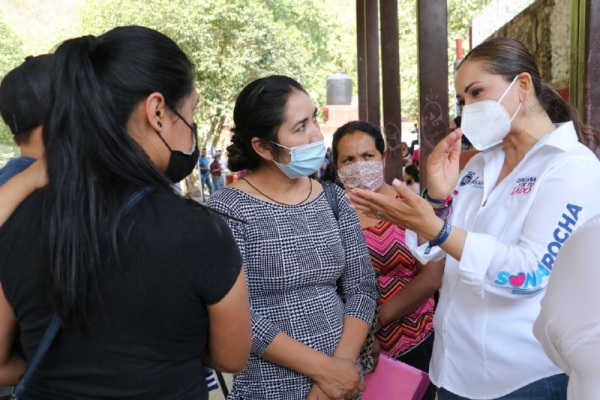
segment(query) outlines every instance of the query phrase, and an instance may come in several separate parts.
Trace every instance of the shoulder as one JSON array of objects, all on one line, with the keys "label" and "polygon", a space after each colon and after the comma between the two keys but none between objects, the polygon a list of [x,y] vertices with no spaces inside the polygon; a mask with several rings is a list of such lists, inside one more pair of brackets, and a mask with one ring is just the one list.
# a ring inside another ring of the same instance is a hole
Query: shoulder
[{"label": "shoulder", "polygon": [[241,214],[248,206],[248,199],[246,194],[240,190],[233,187],[225,187],[212,195],[207,204],[208,207],[220,213],[223,213],[234,216]]}]

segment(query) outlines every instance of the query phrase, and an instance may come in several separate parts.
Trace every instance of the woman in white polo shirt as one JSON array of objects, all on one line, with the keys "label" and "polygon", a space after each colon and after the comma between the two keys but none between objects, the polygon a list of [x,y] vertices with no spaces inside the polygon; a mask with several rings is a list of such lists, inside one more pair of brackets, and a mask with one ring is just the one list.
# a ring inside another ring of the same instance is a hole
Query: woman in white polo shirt
[{"label": "woman in white polo shirt", "polygon": [[[430,372],[433,383],[439,387],[438,399],[565,399],[567,378],[550,360],[533,334],[532,330],[556,255],[573,230],[600,211],[600,163],[594,154],[577,139],[588,142],[589,132],[578,120],[576,112],[549,86],[543,83],[533,57],[519,41],[497,37],[483,43],[470,52],[459,67],[455,83],[459,101],[464,104],[461,129],[448,135],[429,156],[427,167],[427,192],[422,199],[397,180],[394,185],[405,201],[395,202],[377,194],[356,189],[349,194],[357,210],[398,224],[419,234],[412,251],[421,262],[445,262],[444,276],[434,323],[436,334]],[[471,159],[460,174],[458,165],[462,133],[482,152]]]}]

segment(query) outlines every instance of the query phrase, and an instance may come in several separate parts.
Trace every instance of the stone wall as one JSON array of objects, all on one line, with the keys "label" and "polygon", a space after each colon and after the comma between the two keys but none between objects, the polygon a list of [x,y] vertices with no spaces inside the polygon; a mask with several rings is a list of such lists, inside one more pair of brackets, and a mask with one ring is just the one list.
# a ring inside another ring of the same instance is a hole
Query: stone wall
[{"label": "stone wall", "polygon": [[506,36],[517,39],[524,43],[536,58],[541,75],[543,81],[552,85],[568,96],[570,58],[571,20],[571,0],[538,0],[493,34],[492,37]]}]

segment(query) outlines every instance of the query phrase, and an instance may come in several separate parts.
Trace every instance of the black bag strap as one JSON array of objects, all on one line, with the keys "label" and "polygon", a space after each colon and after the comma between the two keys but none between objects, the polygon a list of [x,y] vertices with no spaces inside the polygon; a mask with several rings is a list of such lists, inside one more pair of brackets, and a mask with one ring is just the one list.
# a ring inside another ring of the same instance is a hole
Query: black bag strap
[{"label": "black bag strap", "polygon": [[333,183],[324,181],[320,183],[323,185],[325,195],[332,211],[336,220],[339,221],[339,209],[338,198],[336,190]]},{"label": "black bag strap", "polygon": [[[11,397],[12,400],[16,400],[20,398],[25,391],[27,385],[57,334],[60,328],[60,321],[56,315],[54,315],[37,350],[30,362],[28,362],[25,372],[15,388]],[[127,214],[140,200],[154,189],[150,187],[145,187],[138,190],[126,201],[123,213],[123,215]]]}]

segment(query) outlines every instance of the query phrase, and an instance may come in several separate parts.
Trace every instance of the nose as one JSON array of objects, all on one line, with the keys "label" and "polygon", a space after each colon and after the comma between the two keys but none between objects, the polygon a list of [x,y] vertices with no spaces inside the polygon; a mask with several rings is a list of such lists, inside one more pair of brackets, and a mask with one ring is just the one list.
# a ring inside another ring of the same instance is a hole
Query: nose
[{"label": "nose", "polygon": [[311,134],[311,143],[316,142],[323,140],[324,140],[324,137],[320,129],[320,124],[316,121],[315,122],[311,124],[312,129]]}]

